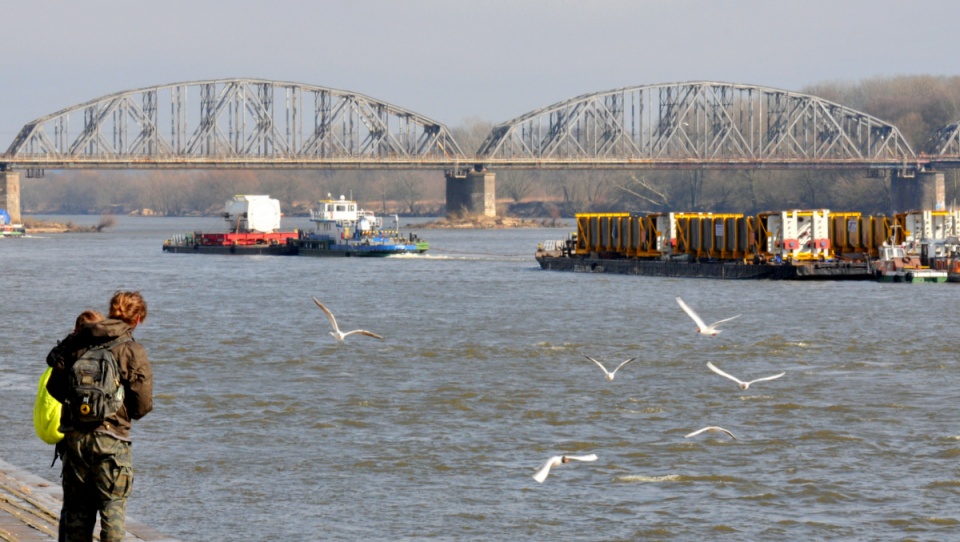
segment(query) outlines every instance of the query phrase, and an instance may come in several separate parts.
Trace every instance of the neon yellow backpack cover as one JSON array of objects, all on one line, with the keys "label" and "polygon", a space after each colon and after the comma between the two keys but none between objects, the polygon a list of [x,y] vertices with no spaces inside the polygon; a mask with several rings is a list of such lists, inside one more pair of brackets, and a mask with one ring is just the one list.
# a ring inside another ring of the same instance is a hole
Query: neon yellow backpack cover
[{"label": "neon yellow backpack cover", "polygon": [[64,436],[59,430],[62,405],[47,392],[46,386],[53,369],[48,367],[40,378],[33,413],[33,417],[36,433],[46,444],[57,444]]}]

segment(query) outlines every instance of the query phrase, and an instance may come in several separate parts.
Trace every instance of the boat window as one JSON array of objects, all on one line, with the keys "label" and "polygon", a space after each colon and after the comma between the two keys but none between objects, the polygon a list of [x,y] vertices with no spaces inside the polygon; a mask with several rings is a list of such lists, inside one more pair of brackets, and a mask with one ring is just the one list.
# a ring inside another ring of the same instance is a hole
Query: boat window
[{"label": "boat window", "polygon": [[343,205],[337,205],[336,210],[337,211],[341,212],[345,211],[345,206]]},{"label": "boat window", "polygon": [[355,212],[355,205],[350,205],[349,207],[349,211],[353,212],[354,210]]}]

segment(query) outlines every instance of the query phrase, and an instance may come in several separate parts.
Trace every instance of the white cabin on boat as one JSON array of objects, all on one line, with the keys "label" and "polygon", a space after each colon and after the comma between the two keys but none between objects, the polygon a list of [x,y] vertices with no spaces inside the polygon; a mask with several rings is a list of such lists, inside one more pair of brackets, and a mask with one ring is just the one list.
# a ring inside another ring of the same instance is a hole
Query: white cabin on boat
[{"label": "white cabin on boat", "polygon": [[376,216],[374,212],[360,209],[355,201],[346,199],[341,195],[339,200],[330,199],[317,201],[317,208],[311,210],[311,221],[316,223],[318,231],[329,232],[334,226],[346,236],[356,235],[360,236],[372,234],[382,229],[382,219]]},{"label": "white cabin on boat", "polygon": [[328,199],[318,201],[316,209],[311,210],[311,220],[317,221],[334,222],[352,222],[358,220],[359,213],[357,203],[351,200],[347,200],[341,195],[339,200]]}]

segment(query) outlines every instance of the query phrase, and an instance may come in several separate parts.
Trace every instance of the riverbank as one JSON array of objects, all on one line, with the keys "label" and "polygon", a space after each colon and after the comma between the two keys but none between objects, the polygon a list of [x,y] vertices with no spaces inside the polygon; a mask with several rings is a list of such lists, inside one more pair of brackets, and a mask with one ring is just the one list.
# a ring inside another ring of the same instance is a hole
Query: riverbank
[{"label": "riverbank", "polygon": [[111,215],[102,215],[97,225],[85,226],[81,226],[69,221],[63,223],[52,221],[42,221],[28,217],[24,217],[22,222],[24,226],[26,233],[33,234],[67,233],[100,232],[106,229],[112,227],[116,224],[116,218]]},{"label": "riverbank", "polygon": [[540,220],[511,217],[491,217],[479,215],[455,218],[448,217],[421,224],[417,224],[417,228],[432,229],[497,229],[520,228],[536,228],[553,227],[558,228],[569,227],[566,223],[559,219],[544,219]]}]

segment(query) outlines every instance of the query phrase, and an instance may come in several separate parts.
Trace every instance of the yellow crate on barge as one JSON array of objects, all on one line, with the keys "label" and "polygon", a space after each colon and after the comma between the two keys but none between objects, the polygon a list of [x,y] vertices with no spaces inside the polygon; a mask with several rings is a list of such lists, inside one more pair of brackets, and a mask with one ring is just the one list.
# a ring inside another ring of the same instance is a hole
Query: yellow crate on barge
[{"label": "yellow crate on barge", "polygon": [[627,242],[625,238],[625,232],[629,233],[629,227],[623,219],[630,217],[630,213],[579,213],[575,215],[577,223],[577,240],[575,253],[579,255],[588,255],[592,253],[614,254],[622,256],[626,254]]},{"label": "yellow crate on barge", "polygon": [[742,260],[746,255],[749,244],[748,226],[744,214],[686,213],[669,213],[665,218],[671,223],[669,244],[673,254],[685,254],[695,259],[724,260]]},{"label": "yellow crate on barge", "polygon": [[695,259],[740,260],[750,255],[752,229],[750,220],[742,214],[691,213],[653,213],[645,215],[626,213],[577,213],[576,217],[577,225],[577,240],[574,253],[582,256],[603,254],[609,257],[653,258],[667,258],[685,255]]}]

